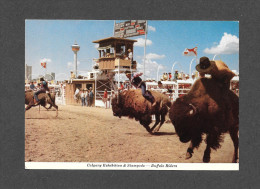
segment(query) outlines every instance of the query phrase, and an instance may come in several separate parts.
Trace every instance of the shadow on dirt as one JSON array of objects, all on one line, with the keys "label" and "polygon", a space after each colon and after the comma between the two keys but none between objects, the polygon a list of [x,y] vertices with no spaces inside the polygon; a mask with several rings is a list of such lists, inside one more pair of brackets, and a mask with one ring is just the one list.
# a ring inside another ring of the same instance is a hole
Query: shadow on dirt
[{"label": "shadow on dirt", "polygon": [[51,119],[49,118],[24,118],[27,119]]},{"label": "shadow on dirt", "polygon": [[168,135],[176,135],[176,133],[174,132],[158,132],[151,134],[157,136]]},{"label": "shadow on dirt", "polygon": [[145,133],[124,133],[128,135],[143,136],[152,137],[153,136],[157,136],[172,135],[176,135],[176,133],[174,132],[159,132],[151,134],[147,133],[143,134]]}]

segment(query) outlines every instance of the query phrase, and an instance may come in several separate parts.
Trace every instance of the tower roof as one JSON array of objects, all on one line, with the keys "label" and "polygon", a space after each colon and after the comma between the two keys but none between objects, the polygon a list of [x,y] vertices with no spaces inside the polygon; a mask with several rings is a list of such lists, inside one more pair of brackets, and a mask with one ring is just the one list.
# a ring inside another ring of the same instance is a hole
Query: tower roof
[{"label": "tower roof", "polygon": [[76,42],[75,44],[70,47],[72,47],[72,51],[76,52],[79,51],[80,47]]},{"label": "tower roof", "polygon": [[73,47],[71,48],[79,48],[81,47],[77,44],[75,44],[71,46]]},{"label": "tower roof", "polygon": [[136,40],[134,40],[122,38],[113,37],[109,37],[109,38],[100,39],[100,40],[93,41],[93,43],[101,43],[105,42],[120,41],[125,41],[132,42],[133,42],[133,43],[138,41]]}]

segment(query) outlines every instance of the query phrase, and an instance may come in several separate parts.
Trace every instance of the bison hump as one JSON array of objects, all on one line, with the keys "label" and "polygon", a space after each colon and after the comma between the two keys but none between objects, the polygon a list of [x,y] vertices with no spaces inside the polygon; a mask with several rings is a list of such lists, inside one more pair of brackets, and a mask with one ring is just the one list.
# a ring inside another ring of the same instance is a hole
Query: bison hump
[{"label": "bison hump", "polygon": [[125,108],[130,108],[137,112],[142,114],[147,112],[150,109],[151,103],[142,96],[142,94],[141,89],[138,89],[134,90],[130,90],[125,93],[124,96],[125,104],[124,102]]}]

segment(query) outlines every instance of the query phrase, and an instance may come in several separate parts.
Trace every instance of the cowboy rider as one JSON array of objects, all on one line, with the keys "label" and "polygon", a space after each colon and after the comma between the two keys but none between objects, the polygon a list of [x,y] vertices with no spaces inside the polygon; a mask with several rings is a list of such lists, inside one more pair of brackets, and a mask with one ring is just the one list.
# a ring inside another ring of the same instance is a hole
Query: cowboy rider
[{"label": "cowboy rider", "polygon": [[39,91],[38,89],[38,91],[34,93],[34,102],[36,105],[39,101],[38,96],[40,93],[47,93],[45,92],[50,91],[48,87],[48,83],[42,78],[40,79],[41,83],[41,87]]},{"label": "cowboy rider", "polygon": [[235,75],[228,67],[224,62],[220,60],[210,61],[208,57],[202,57],[200,58],[200,62],[197,66],[196,64],[196,69],[200,74],[210,74],[212,78],[219,82],[223,89],[229,89],[230,87],[230,82],[231,80]]},{"label": "cowboy rider", "polygon": [[140,76],[144,74],[140,72],[140,73],[131,74],[130,72],[126,72],[126,75],[129,80],[130,80],[131,84],[132,84],[137,88],[141,88],[143,97],[149,101],[151,102],[153,108],[156,104],[156,102],[152,94],[147,92],[146,90],[146,86],[145,81],[144,83],[140,77]]}]

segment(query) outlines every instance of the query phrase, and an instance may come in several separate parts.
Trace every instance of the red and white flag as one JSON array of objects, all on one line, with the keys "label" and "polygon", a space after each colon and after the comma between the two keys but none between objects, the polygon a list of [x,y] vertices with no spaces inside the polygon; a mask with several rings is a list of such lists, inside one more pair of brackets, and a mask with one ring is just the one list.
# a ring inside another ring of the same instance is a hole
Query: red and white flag
[{"label": "red and white flag", "polygon": [[197,47],[190,49],[186,48],[183,53],[184,56],[197,56]]},{"label": "red and white flag", "polygon": [[41,65],[43,68],[46,68],[46,62],[42,62]]}]

